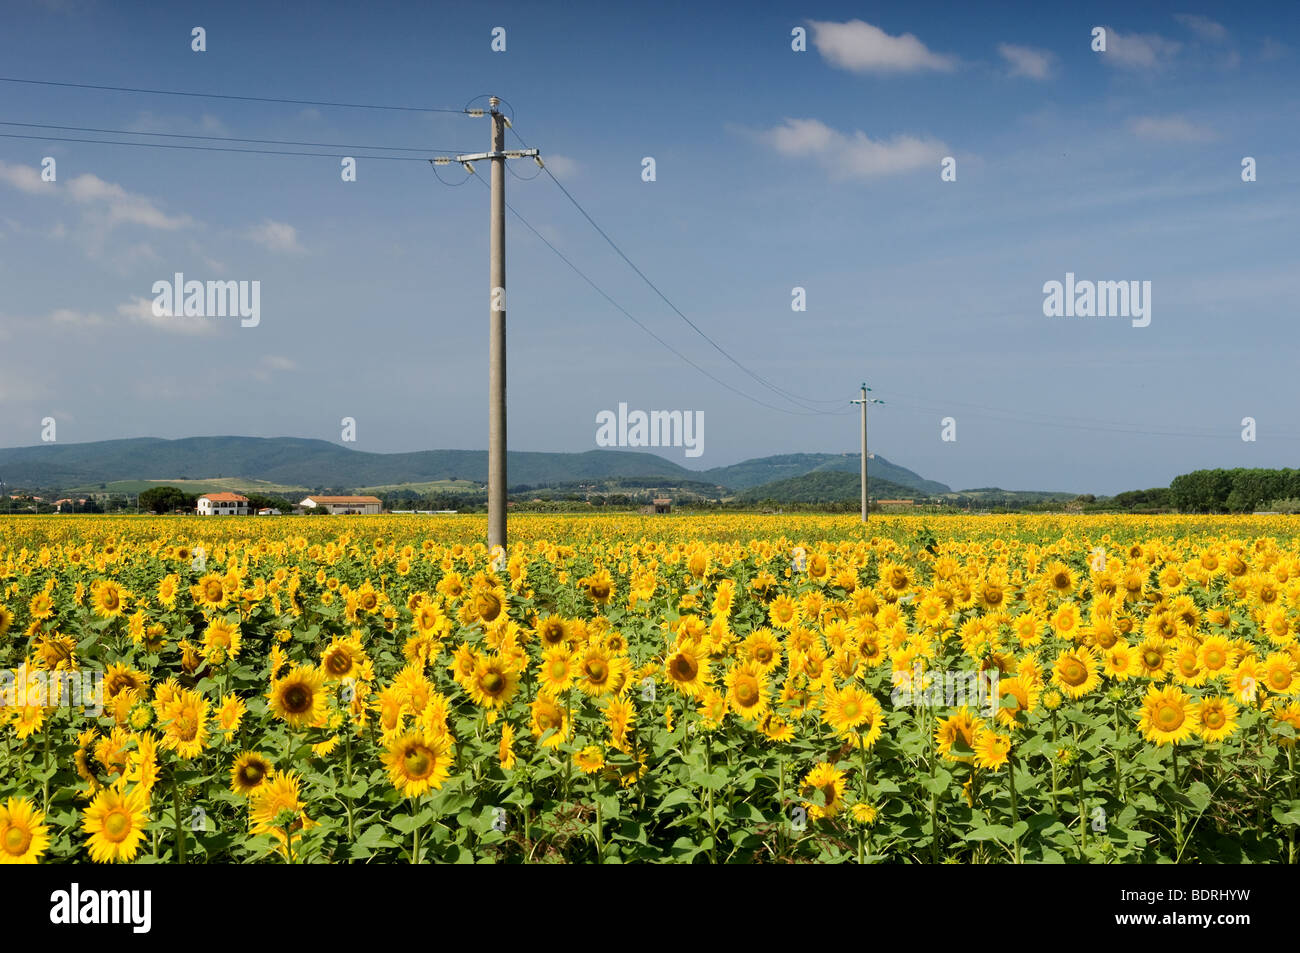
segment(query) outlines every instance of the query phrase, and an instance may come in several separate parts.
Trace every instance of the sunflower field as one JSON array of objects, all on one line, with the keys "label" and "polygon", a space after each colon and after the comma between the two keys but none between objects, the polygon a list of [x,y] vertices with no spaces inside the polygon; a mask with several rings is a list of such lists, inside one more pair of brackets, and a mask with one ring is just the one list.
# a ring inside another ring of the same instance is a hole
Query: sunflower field
[{"label": "sunflower field", "polygon": [[1300,519],[1285,517],[883,517],[866,528],[849,517],[695,516],[513,517],[508,551],[488,553],[482,518],[407,516],[307,518],[17,517],[0,524],[0,863],[854,862],[883,863],[1296,862],[1300,811],[1295,744],[1300,725]]}]

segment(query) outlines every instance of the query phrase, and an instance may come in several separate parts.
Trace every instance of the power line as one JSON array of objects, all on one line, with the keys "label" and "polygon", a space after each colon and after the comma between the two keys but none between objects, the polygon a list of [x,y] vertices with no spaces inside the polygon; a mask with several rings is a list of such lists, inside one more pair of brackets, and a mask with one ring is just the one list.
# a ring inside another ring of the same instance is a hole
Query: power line
[{"label": "power line", "polygon": [[[1149,436],[1168,436],[1184,438],[1217,439],[1235,439],[1234,433],[1224,431],[1214,432],[1186,429],[1145,429],[1140,425],[1131,425],[1119,422],[1094,421],[1090,423],[1075,422],[1089,418],[1078,418],[1065,415],[1054,416],[1040,413],[984,408],[987,412],[962,412],[964,416],[1060,429]],[[923,398],[920,404],[890,396],[890,404],[913,414],[943,413],[955,406],[977,407],[981,406],[959,402]],[[1300,436],[1292,433],[1276,433],[1278,437],[1295,438]],[[880,391],[886,395],[893,392]]]},{"label": "power line", "polygon": [[[846,399],[823,399],[803,397],[778,386],[750,369],[732,355],[699,327],[666,296],[601,227],[547,167],[543,166],[543,171],[582,215],[625,262],[675,313],[716,350],[735,366],[766,388],[814,413],[835,413],[822,411],[806,406],[810,403],[843,404]],[[511,127],[520,142],[527,146],[521,135]]]},{"label": "power line", "polygon": [[[507,202],[506,207],[526,228],[560,258],[563,262],[615,308],[664,347],[692,367],[732,393],[766,408],[787,414],[803,416],[834,415],[823,411],[807,410],[803,411],[793,410],[768,403],[734,387],[695,362],[662,338],[632,314],[598,285],[513,207]],[[468,177],[483,180],[479,175],[472,174]],[[841,413],[852,413],[850,409]]]},{"label": "power line", "polygon": [[152,89],[25,79],[21,78],[0,77],[0,82],[57,87],[202,98],[269,103],[414,112],[452,113],[465,114],[465,109],[450,107],[418,107],[410,106],[306,100],[185,91]]},{"label": "power line", "polygon": [[[0,138],[46,141],[88,143],[94,144],[197,151],[333,158],[339,158],[342,153],[327,153],[256,149],[149,142],[133,142],[97,139],[4,133],[0,133]],[[403,161],[423,162],[428,160],[418,156],[364,155],[356,155],[351,158]]]},{"label": "power line", "polygon": [[0,121],[0,126],[7,126],[132,136],[141,136],[226,142],[235,142],[333,148],[360,149],[372,149],[384,151],[398,151],[424,153],[456,153],[464,150],[398,146],[389,146],[373,144],[354,144],[268,139],[140,131],[8,121]]}]

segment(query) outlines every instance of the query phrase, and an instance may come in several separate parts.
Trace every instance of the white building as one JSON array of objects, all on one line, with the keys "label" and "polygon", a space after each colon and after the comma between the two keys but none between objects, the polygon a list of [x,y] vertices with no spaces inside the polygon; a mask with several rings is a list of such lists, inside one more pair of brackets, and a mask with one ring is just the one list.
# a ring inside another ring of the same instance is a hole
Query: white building
[{"label": "white building", "polygon": [[312,496],[302,500],[299,505],[305,508],[323,507],[331,514],[351,514],[376,515],[380,513],[382,508],[382,502],[379,498],[372,496]]},{"label": "white building", "polygon": [[250,501],[246,497],[233,493],[223,492],[200,496],[197,501],[197,515],[204,516],[250,515]]}]

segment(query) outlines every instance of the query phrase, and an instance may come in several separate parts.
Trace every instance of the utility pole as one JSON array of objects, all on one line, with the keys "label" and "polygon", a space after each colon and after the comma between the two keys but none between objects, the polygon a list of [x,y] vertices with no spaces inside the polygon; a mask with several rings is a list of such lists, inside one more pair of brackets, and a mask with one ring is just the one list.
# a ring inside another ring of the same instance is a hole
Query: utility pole
[{"label": "utility pole", "polygon": [[[489,301],[489,411],[488,485],[488,551],[506,545],[507,439],[506,386],[505,199],[505,159],[531,156],[541,165],[538,149],[505,150],[505,132],[510,122],[499,110],[500,98],[491,96],[487,115],[491,118],[490,148],[488,152],[455,157],[470,173],[474,173],[473,160],[491,161],[490,190],[489,247],[490,296]],[[484,115],[483,109],[469,110],[471,115]],[[450,160],[432,160],[436,164],[444,164]]]},{"label": "utility pole", "polygon": [[868,522],[868,460],[871,455],[868,453],[867,430],[867,404],[872,403],[883,404],[884,401],[874,398],[868,398],[867,394],[871,389],[863,382],[861,386],[861,398],[849,401],[861,405],[861,466],[860,470],[861,492],[861,520],[864,524]]}]

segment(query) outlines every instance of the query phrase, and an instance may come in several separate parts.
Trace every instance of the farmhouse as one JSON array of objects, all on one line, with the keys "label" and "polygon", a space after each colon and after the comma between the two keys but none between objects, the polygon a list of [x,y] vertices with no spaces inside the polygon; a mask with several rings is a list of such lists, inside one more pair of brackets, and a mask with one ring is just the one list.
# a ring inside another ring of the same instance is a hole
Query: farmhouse
[{"label": "farmhouse", "polygon": [[204,516],[249,515],[250,510],[250,502],[248,498],[238,494],[227,492],[221,492],[200,496],[197,501],[197,515]]},{"label": "farmhouse", "polygon": [[653,498],[651,505],[641,507],[640,513],[648,515],[660,515],[670,513],[672,502],[670,498]]},{"label": "farmhouse", "polygon": [[312,508],[321,507],[331,514],[380,514],[382,507],[382,502],[379,498],[372,496],[327,496],[319,495],[305,498],[299,505],[305,508]]}]

